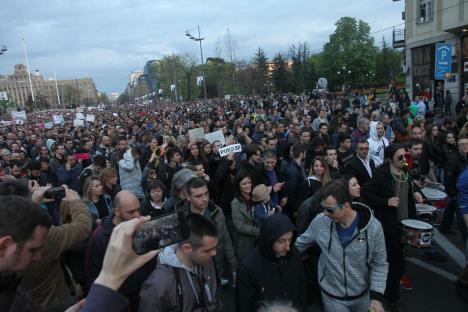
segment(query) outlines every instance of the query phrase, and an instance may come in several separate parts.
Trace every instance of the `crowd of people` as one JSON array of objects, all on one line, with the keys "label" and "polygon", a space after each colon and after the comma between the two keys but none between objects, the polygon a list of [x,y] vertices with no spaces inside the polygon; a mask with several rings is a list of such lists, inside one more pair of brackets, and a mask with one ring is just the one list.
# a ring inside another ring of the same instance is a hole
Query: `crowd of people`
[{"label": "crowd of people", "polygon": [[[224,311],[221,288],[234,286],[236,311],[306,311],[310,305],[317,302],[327,311],[406,311],[400,297],[400,287],[411,288],[411,272],[406,271],[400,222],[405,219],[418,219],[416,204],[429,203],[421,189],[428,186],[445,190],[448,197],[443,214],[433,220],[444,234],[459,230],[467,245],[468,205],[468,90],[457,105],[455,116],[450,108],[436,116],[420,96],[411,101],[406,93],[393,90],[389,97],[379,98],[374,95],[294,94],[213,99],[196,102],[139,104],[27,113],[27,120],[4,119],[0,125],[0,310],[5,311],[101,311],[110,309],[117,311]],[[132,235],[143,223],[173,212],[183,212],[189,235],[185,241],[138,256],[132,249]],[[461,298],[468,302],[468,265],[455,284]],[[425,253],[430,261],[447,261],[434,241]],[[205,135],[221,130],[222,138],[214,139],[188,131],[199,128]],[[239,143],[242,149],[221,156],[220,149]],[[92,119],[77,124],[78,114],[94,115]]]}]

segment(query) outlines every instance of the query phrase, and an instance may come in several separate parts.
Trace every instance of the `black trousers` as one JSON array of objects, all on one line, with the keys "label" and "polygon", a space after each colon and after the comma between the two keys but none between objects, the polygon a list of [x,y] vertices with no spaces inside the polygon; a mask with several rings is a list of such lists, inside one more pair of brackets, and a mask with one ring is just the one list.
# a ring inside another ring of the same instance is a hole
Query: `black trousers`
[{"label": "black trousers", "polygon": [[387,255],[387,261],[389,264],[389,269],[387,277],[386,287],[385,294],[385,298],[390,302],[394,302],[400,298],[400,279],[406,270],[405,265],[405,261],[403,251],[404,246],[401,242],[400,233],[398,232],[385,232],[385,239]]}]

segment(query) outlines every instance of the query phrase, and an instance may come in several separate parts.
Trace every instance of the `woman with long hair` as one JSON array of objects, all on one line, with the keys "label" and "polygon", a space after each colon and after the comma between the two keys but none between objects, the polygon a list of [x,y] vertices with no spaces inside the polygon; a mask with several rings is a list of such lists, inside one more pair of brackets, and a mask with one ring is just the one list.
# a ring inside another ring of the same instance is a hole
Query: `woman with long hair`
[{"label": "woman with long hair", "polygon": [[190,142],[188,148],[187,154],[188,154],[186,158],[185,158],[187,163],[189,163],[192,161],[197,160],[203,163],[203,164],[205,168],[207,164],[207,160],[204,155],[203,152],[201,152],[199,147],[197,143],[195,142]]},{"label": "woman with long hair", "polygon": [[320,156],[316,156],[313,160],[312,164],[310,168],[309,176],[307,179],[309,186],[309,191],[310,195],[312,195],[323,186],[328,183],[331,179],[329,171],[328,166],[324,157]]},{"label": "woman with long hair", "polygon": [[235,175],[235,196],[231,204],[232,216],[236,234],[234,242],[237,259],[242,260],[255,246],[256,240],[259,234],[259,228],[255,225],[252,213],[252,183],[250,175],[247,171],[241,170]]},{"label": "woman with long hair", "polygon": [[103,194],[109,195],[112,200],[113,201],[116,195],[120,190],[120,188],[118,184],[118,180],[117,171],[113,168],[109,167],[105,167],[101,172],[99,176],[103,189]]},{"label": "woman with long hair", "polygon": [[83,195],[83,199],[86,203],[89,211],[96,221],[97,224],[100,224],[102,219],[112,214],[113,207],[112,205],[112,201],[109,195],[103,193],[103,187],[99,177],[95,176],[91,176],[87,178],[84,184]]}]

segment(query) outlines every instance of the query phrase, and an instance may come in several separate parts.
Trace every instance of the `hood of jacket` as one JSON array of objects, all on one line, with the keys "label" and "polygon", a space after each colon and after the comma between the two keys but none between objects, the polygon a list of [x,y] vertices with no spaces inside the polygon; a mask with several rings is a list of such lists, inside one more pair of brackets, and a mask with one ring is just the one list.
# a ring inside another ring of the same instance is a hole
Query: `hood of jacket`
[{"label": "hood of jacket", "polygon": [[131,149],[130,148],[124,153],[123,158],[126,161],[132,161],[133,163],[134,159],[134,158],[131,152]]},{"label": "hood of jacket", "polygon": [[372,218],[373,214],[372,210],[366,205],[360,202],[352,202],[352,207],[359,215],[358,231],[358,235],[365,232],[369,226],[371,218]]},{"label": "hood of jacket", "polygon": [[370,123],[369,138],[372,140],[378,141],[382,138],[377,136],[377,130],[376,128],[379,123],[382,123],[379,121],[371,121]]},{"label": "hood of jacket", "polygon": [[[274,260],[278,259],[278,258],[273,250],[273,246],[276,241],[283,235],[290,231],[295,231],[295,227],[288,217],[282,214],[275,214],[264,219],[260,226],[260,232],[258,240],[258,248],[261,254],[270,260]],[[287,257],[291,252],[292,248],[286,256]]]},{"label": "hood of jacket", "polygon": [[176,251],[178,244],[174,244],[164,248],[163,251],[160,252],[159,257],[159,262],[164,265],[166,265],[177,268],[183,269],[190,272],[193,272],[191,268],[188,267],[180,261],[176,254]]}]

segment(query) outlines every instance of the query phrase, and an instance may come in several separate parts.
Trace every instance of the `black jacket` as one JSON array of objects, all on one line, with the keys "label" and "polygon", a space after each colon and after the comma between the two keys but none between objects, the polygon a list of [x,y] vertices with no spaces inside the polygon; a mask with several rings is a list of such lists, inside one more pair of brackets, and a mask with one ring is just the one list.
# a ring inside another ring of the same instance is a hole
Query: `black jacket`
[{"label": "black jacket", "polygon": [[447,193],[450,197],[455,197],[457,193],[456,184],[457,179],[460,174],[468,163],[466,158],[458,152],[449,155],[444,169],[445,173],[444,182],[445,180],[445,189]]},{"label": "black jacket", "polygon": [[0,311],[9,312],[15,312],[19,311],[24,312],[32,312],[41,310],[40,306],[33,301],[33,299],[29,293],[21,287],[19,285],[22,280],[22,275],[16,274],[4,273],[0,273]]},{"label": "black jacket", "polygon": [[[358,181],[359,184],[362,188],[369,180],[370,182],[371,178],[369,175],[367,170],[359,158],[355,155],[353,158],[348,161],[344,169],[344,173],[347,174],[354,176]],[[373,177],[375,174],[376,168],[373,160],[371,159],[370,158],[370,164],[371,170]]]},{"label": "black jacket", "polygon": [[[377,169],[370,183],[365,184],[361,191],[362,198],[366,204],[374,210],[374,216],[381,222],[383,229],[386,234],[386,238],[389,233],[392,235],[399,232],[399,222],[397,214],[397,208],[391,207],[388,206],[388,199],[395,196],[395,183],[390,171],[390,167],[389,163],[385,163]],[[414,197],[414,193],[412,183],[409,183],[408,206],[408,217],[412,219],[416,219],[416,211]],[[408,181],[412,182],[412,176],[409,175]]]},{"label": "black jacket", "polygon": [[307,178],[305,177],[299,164],[294,160],[292,160],[285,170],[286,176],[285,190],[288,198],[288,213],[292,213],[296,212],[303,201],[309,197],[309,186],[307,182]]},{"label": "black jacket", "polygon": [[257,247],[249,253],[238,267],[237,276],[236,295],[237,311],[241,312],[250,312],[257,311],[261,302],[264,301],[282,300],[291,301],[295,307],[301,311],[306,311],[306,295],[305,272],[297,250],[291,244],[291,249],[284,257],[277,257],[272,248],[277,239],[286,233],[294,230],[294,226],[290,220],[284,215],[278,214],[267,218],[262,222]]}]

